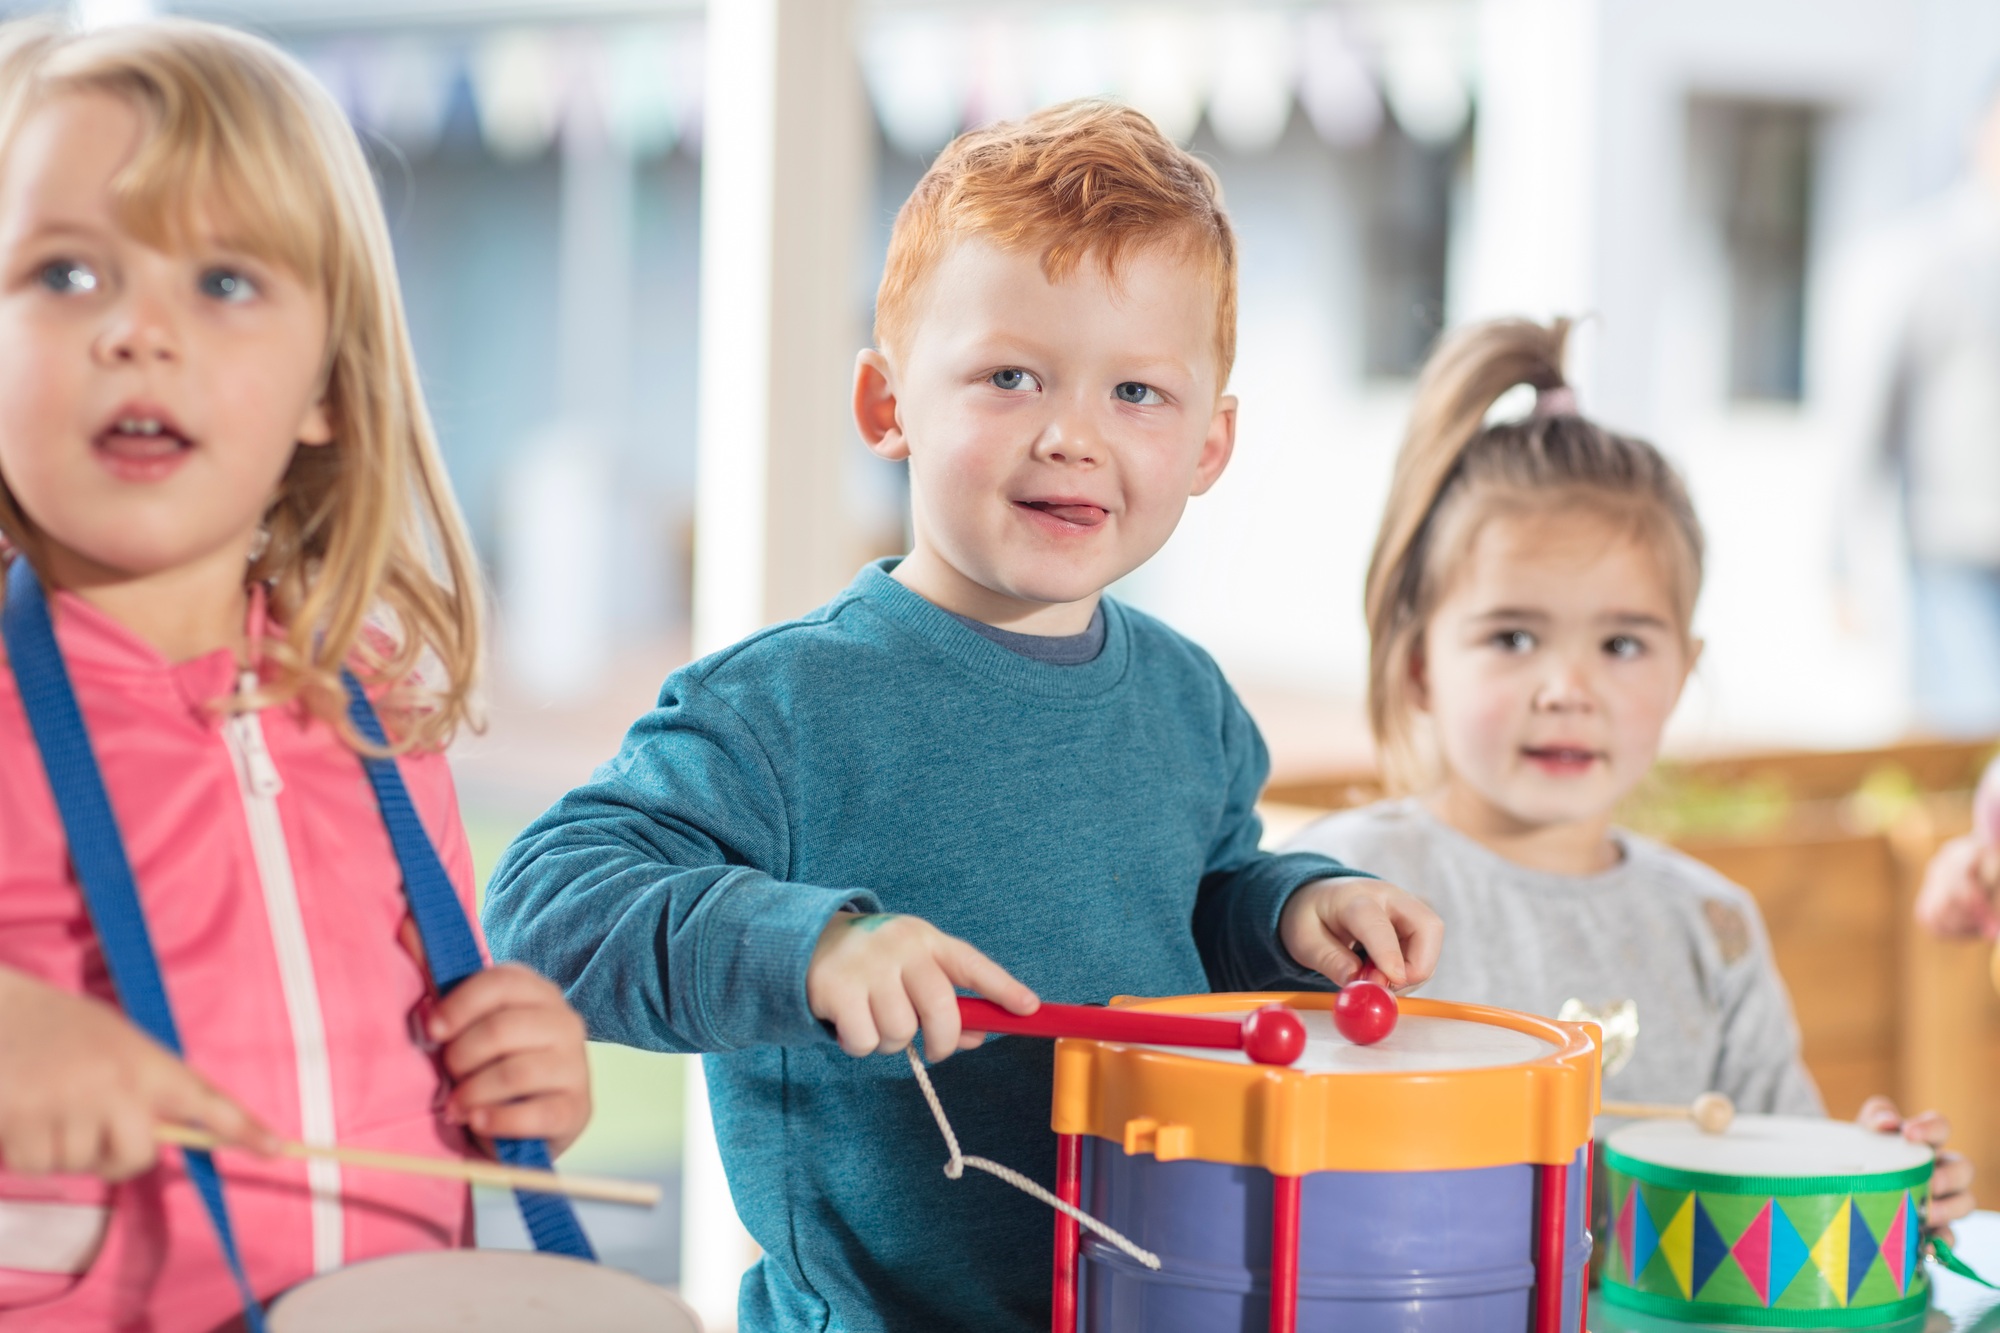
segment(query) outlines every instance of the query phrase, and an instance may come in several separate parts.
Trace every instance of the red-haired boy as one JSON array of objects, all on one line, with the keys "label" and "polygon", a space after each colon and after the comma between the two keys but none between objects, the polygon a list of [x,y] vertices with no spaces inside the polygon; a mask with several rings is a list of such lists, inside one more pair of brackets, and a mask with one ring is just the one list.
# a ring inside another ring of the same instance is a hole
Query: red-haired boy
[{"label": "red-haired boy", "polygon": [[1163,625],[1101,594],[1154,554],[1231,457],[1237,405],[1223,392],[1234,351],[1235,250],[1213,175],[1132,110],[1086,101],[964,136],[942,154],[899,214],[878,301],[878,346],[859,355],[853,411],[873,450],[909,463],[915,540],[909,556],[868,566],[833,603],[676,672],[611,764],[523,833],[492,880],[485,923],[496,949],[560,980],[596,1036],[652,1049],[704,1052],[718,1133],[738,1210],[765,1252],[741,1291],[744,1330],[1039,1329],[1048,1325],[1052,1213],[996,1180],[943,1178],[940,1142],[900,1052],[920,1030],[933,1061],[939,1090],[968,1145],[1046,1181],[1053,1170],[1048,1043],[962,1041],[954,995],[964,987],[1024,1013],[1038,1003],[1344,981],[1357,971],[1356,941],[1397,985],[1423,981],[1437,956],[1442,927],[1418,900],[1323,857],[1262,854],[1253,805],[1268,770],[1262,739],[1211,659]]}]

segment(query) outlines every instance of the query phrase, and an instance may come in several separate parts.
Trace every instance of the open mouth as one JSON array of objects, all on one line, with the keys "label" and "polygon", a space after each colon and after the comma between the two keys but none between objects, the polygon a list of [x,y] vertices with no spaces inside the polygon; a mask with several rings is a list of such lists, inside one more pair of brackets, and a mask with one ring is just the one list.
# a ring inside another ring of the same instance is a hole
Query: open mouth
[{"label": "open mouth", "polygon": [[1103,523],[1108,516],[1108,511],[1100,506],[1082,501],[1068,500],[1016,501],[1019,507],[1033,511],[1061,524],[1080,529],[1093,528]]},{"label": "open mouth", "polygon": [[163,416],[146,414],[125,414],[115,418],[93,440],[94,449],[100,460],[116,474],[128,480],[153,480],[165,475],[179,465],[193,449],[193,442]]},{"label": "open mouth", "polygon": [[1587,748],[1563,745],[1523,748],[1522,755],[1532,763],[1546,771],[1561,774],[1581,773],[1589,769],[1604,758],[1603,753]]}]

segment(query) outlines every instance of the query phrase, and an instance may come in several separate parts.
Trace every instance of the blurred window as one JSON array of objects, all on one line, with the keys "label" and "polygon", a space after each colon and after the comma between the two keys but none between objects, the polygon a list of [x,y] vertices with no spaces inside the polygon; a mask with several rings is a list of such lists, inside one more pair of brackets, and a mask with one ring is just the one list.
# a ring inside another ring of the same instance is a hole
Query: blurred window
[{"label": "blurred window", "polygon": [[1389,120],[1363,152],[1366,246],[1363,342],[1364,373],[1371,378],[1415,376],[1443,325],[1453,188],[1466,138],[1435,144],[1421,142]]},{"label": "blurred window", "polygon": [[1719,189],[1713,193],[1727,266],[1728,388],[1731,399],[1797,402],[1803,395],[1806,271],[1810,244],[1816,111],[1807,105],[1703,98],[1692,105],[1694,141],[1707,146]]}]

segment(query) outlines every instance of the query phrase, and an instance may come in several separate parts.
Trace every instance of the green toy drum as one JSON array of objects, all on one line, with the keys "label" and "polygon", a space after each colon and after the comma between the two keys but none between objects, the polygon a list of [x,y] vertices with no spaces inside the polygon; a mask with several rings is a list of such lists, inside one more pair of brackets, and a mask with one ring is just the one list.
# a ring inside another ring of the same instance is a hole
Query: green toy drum
[{"label": "green toy drum", "polygon": [[1706,1135],[1685,1119],[1630,1123],[1608,1136],[1600,1160],[1610,1188],[1612,1229],[1602,1281],[1601,1298],[1621,1307],[1684,1321],[1784,1328],[1846,1328],[1888,1323],[1923,1312],[1930,1296],[1920,1239],[1932,1161],[1930,1149],[1844,1122],[1805,1117],[1738,1116],[1723,1135]]}]

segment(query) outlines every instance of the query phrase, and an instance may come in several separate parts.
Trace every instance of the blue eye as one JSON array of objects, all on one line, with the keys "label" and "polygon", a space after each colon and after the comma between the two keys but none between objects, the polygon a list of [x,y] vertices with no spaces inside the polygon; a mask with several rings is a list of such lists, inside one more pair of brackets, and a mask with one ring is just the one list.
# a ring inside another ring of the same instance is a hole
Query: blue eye
[{"label": "blue eye", "polygon": [[204,271],[197,284],[204,295],[219,301],[234,303],[248,300],[257,295],[257,286],[248,276],[229,268],[216,268]]},{"label": "blue eye", "polygon": [[1160,394],[1150,386],[1139,382],[1122,382],[1115,387],[1114,394],[1122,402],[1134,405],[1158,405],[1164,401]]},{"label": "blue eye", "polygon": [[61,259],[44,264],[37,273],[38,279],[45,288],[60,295],[94,291],[99,287],[99,280],[96,274],[86,266],[75,261]]},{"label": "blue eye", "polygon": [[1010,392],[1041,387],[1034,374],[1018,368],[1008,368],[993,373],[988,380],[996,387]]}]

